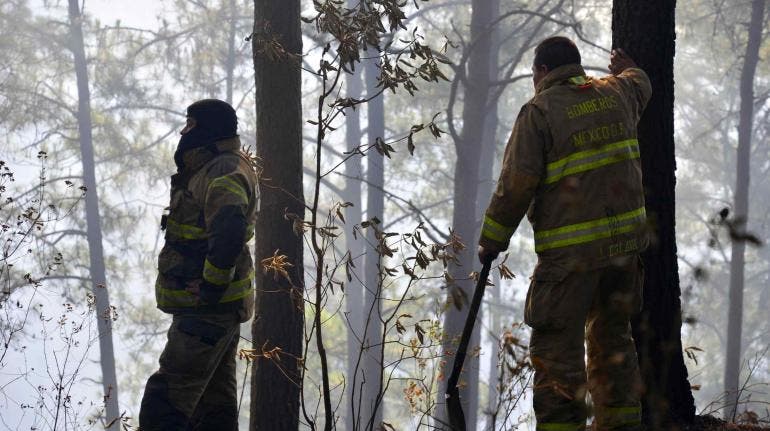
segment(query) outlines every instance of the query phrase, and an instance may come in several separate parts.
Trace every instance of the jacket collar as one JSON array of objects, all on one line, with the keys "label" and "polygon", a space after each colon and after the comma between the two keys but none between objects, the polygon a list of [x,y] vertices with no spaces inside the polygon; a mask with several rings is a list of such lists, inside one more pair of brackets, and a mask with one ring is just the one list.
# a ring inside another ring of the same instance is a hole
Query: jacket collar
[{"label": "jacket collar", "polygon": [[585,72],[581,65],[577,64],[570,64],[566,65],[560,66],[551,71],[540,81],[536,87],[536,94],[539,94],[552,86],[557,85],[575,76],[585,76]]},{"label": "jacket collar", "polygon": [[239,137],[238,136],[217,141],[211,144],[186,151],[183,155],[184,167],[184,173],[192,174],[218,155],[223,152],[232,152],[237,153],[240,149],[241,145]]}]

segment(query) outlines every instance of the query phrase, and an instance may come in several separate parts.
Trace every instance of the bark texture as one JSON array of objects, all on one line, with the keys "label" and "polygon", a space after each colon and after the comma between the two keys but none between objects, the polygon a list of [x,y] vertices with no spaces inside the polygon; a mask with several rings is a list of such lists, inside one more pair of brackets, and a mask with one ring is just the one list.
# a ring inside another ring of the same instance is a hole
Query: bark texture
[{"label": "bark texture", "polygon": [[[257,268],[256,285],[256,314],[253,325],[253,347],[259,351],[281,348],[280,361],[259,357],[253,364],[250,430],[297,430],[299,421],[301,375],[298,359],[302,357],[303,335],[303,248],[302,237],[293,231],[293,222],[284,215],[291,214],[304,220],[302,145],[301,72],[299,60],[302,48],[299,0],[254,0],[255,24],[252,42],[256,91],[256,145],[263,169],[260,180],[261,192],[261,210],[257,219],[255,252],[257,263],[276,252],[285,255],[293,266],[288,268],[290,281],[280,277],[276,280],[271,273],[265,274]],[[277,53],[263,42],[274,39],[278,41],[285,53]]]},{"label": "bark texture", "polygon": [[78,0],[69,0],[68,9],[70,32],[70,48],[73,53],[78,95],[78,108],[77,112],[78,128],[84,184],[87,188],[85,199],[85,208],[87,228],[87,239],[89,250],[89,268],[91,285],[95,300],[97,326],[99,338],[100,360],[105,408],[105,424],[113,424],[105,429],[118,430],[120,426],[120,414],[112,333],[112,313],[107,285],[102,238],[102,232],[97,185],[95,175],[95,161],[93,144],[89,80],[82,27],[83,19]]},{"label": "bark texture", "polygon": [[651,247],[643,255],[645,274],[643,311],[632,322],[643,381],[645,386],[643,396],[643,421],[651,429],[665,429],[674,424],[692,423],[694,415],[694,403],[683,358],[681,340],[681,307],[675,236],[675,191],[674,98],[673,62],[675,50],[675,0],[653,0],[645,2],[630,0],[614,0],[612,18],[613,46],[624,49],[649,75],[652,83],[653,95],[640,121],[638,129],[645,190],[646,210],[653,232]]},{"label": "bark texture", "polygon": [[[754,78],[758,61],[763,28],[765,0],[754,0],[752,4],[751,19],[748,31],[748,39],[740,81],[740,114],[738,130],[738,141],[733,213],[736,224],[735,228],[740,232],[746,231],[749,212],[749,194],[751,142],[754,113]],[[724,378],[724,390],[726,394],[726,403],[724,414],[725,420],[734,421],[739,399],[739,382],[742,352],[742,332],[745,254],[746,241],[735,239],[732,243],[730,270],[729,299],[726,356]]]},{"label": "bark texture", "polygon": [[[476,243],[479,225],[476,215],[479,183],[479,169],[481,157],[481,146],[484,135],[485,118],[488,108],[490,73],[491,34],[488,29],[497,13],[490,0],[472,0],[470,56],[467,62],[467,74],[464,87],[463,126],[459,138],[455,143],[456,157],[454,180],[454,207],[452,221],[454,232],[467,247],[458,253],[458,263],[449,265],[448,271],[454,280],[455,286],[449,286],[449,290],[458,289],[461,293],[450,296],[464,299],[459,310],[454,304],[447,307],[444,322],[444,332],[445,372],[449,372],[454,359],[452,355],[456,349],[468,311],[468,305],[473,294],[474,282],[467,278],[476,265]],[[461,383],[460,396],[468,430],[476,430],[479,390],[479,356],[469,354],[464,363],[464,371],[460,378]],[[469,343],[469,352],[473,352],[480,343],[479,328],[478,324]],[[437,410],[437,418],[440,422],[448,423],[445,406],[441,405]],[[439,389],[440,395],[446,392],[446,380],[442,380]],[[483,315],[480,311],[476,321],[482,321]]]}]

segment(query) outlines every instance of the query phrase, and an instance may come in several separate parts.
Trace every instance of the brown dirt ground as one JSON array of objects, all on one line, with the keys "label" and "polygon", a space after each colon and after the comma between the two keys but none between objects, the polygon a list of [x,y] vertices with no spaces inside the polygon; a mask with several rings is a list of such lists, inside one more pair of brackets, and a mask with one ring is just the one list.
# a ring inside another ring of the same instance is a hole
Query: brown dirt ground
[{"label": "brown dirt ground", "polygon": [[728,423],[712,416],[696,416],[694,424],[682,431],[770,431],[770,427],[767,423],[763,425],[759,424],[755,425],[749,424],[736,424]]}]

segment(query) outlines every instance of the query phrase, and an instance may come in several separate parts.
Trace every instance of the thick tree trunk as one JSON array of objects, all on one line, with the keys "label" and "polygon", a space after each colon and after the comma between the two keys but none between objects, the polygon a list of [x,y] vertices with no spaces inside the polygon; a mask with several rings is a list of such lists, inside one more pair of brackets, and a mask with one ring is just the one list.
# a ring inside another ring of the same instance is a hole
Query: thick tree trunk
[{"label": "thick tree trunk", "polygon": [[650,248],[643,254],[645,273],[643,311],[632,322],[634,335],[644,384],[643,405],[643,420],[650,429],[663,429],[673,423],[690,423],[694,416],[694,403],[683,358],[681,340],[681,307],[675,236],[675,193],[674,102],[673,66],[675,34],[675,0],[654,0],[643,2],[632,0],[614,0],[612,26],[614,47],[622,48],[649,74],[654,92],[638,126],[648,219],[653,225],[654,235]]},{"label": "thick tree trunk", "polygon": [[112,313],[107,286],[97,185],[95,175],[95,164],[92,130],[89,81],[85,53],[82,24],[83,18],[77,0],[69,0],[68,11],[70,26],[70,47],[73,52],[78,94],[78,127],[84,183],[87,188],[87,193],[85,198],[90,278],[95,299],[97,326],[99,337],[100,359],[105,405],[105,423],[112,423],[108,430],[118,430],[120,426],[120,415],[112,333]]},{"label": "thick tree trunk", "polygon": [[[745,231],[748,219],[751,143],[754,108],[754,98],[753,83],[759,56],[759,50],[763,28],[765,0],[753,0],[752,5],[752,13],[746,50],[740,83],[740,116],[738,130],[738,142],[733,215],[737,231]],[[743,295],[744,286],[745,241],[733,240],[730,268],[729,304],[727,328],[727,342],[724,378],[724,388],[727,403],[724,412],[725,419],[731,421],[735,419],[739,394],[739,382],[742,348]]]},{"label": "thick tree trunk", "polygon": [[[349,158],[345,163],[344,170],[346,179],[342,198],[354,205],[345,209],[346,226],[345,231],[346,248],[356,267],[350,267],[351,279],[347,282],[345,290],[346,312],[349,329],[347,336],[347,363],[345,409],[345,429],[353,431],[360,421],[359,410],[361,371],[359,359],[361,358],[362,339],[364,330],[364,309],[362,271],[364,264],[364,246],[361,236],[353,235],[352,228],[362,222],[362,171],[361,160],[358,156]],[[361,145],[362,135],[360,116],[361,106],[346,111],[346,151],[352,152]],[[362,95],[362,68],[360,65],[354,73],[346,75],[347,97],[359,99]],[[358,0],[349,0],[348,8],[358,6]]]},{"label": "thick tree trunk", "polygon": [[[251,394],[251,431],[297,430],[299,421],[301,374],[299,359],[303,356],[303,253],[302,238],[293,231],[292,221],[285,218],[285,213],[291,213],[304,220],[302,141],[301,72],[299,56],[302,52],[299,0],[255,0],[255,21],[253,41],[257,112],[256,131],[257,154],[261,159],[263,170],[261,177],[261,208],[256,225],[256,263],[277,251],[287,256],[293,267],[287,268],[291,281],[280,278],[276,281],[271,274],[264,274],[258,268],[256,279],[257,312],[253,325],[253,347],[259,351],[281,348],[281,360],[258,358],[254,363]],[[275,36],[288,55],[277,58],[265,53],[262,42]]]},{"label": "thick tree trunk", "polygon": [[[366,249],[364,273],[365,283],[363,308],[366,330],[363,344],[365,348],[362,359],[361,374],[361,406],[359,414],[361,418],[359,430],[379,430],[382,422],[383,399],[381,395],[383,374],[382,354],[384,347],[382,343],[381,301],[382,278],[380,268],[381,256],[375,248],[378,241],[374,235],[374,229],[367,229],[366,238],[370,246]],[[366,218],[371,219],[376,217],[384,224],[384,157],[376,151],[369,151],[366,156],[367,164],[367,203]],[[368,124],[367,131],[369,143],[374,143],[376,138],[385,139],[384,108],[384,94],[368,102]],[[365,67],[367,97],[371,97],[377,90],[378,64],[374,61],[367,61]]]},{"label": "thick tree trunk", "polygon": [[[458,263],[449,265],[448,271],[457,285],[448,289],[459,289],[467,300],[462,303],[460,311],[453,304],[447,308],[444,321],[445,338],[443,347],[446,357],[445,373],[449,371],[454,358],[448,353],[455,351],[468,311],[468,305],[473,294],[474,283],[467,278],[476,263],[476,243],[479,225],[476,214],[481,146],[484,135],[485,114],[488,108],[491,38],[488,29],[497,12],[489,0],[473,0],[471,20],[471,52],[468,63],[467,74],[460,141],[455,143],[456,157],[454,180],[454,206],[452,224],[455,233],[466,246],[458,255]],[[459,391],[468,430],[476,430],[479,388],[479,359],[477,355],[470,354],[465,359],[463,373],[460,381],[464,384]],[[477,324],[469,344],[469,352],[474,352],[476,347],[480,345],[479,327]],[[437,420],[448,424],[445,406],[441,405],[437,410]],[[446,392],[446,380],[442,380],[439,389],[439,395]],[[480,311],[477,321],[484,318]]]}]

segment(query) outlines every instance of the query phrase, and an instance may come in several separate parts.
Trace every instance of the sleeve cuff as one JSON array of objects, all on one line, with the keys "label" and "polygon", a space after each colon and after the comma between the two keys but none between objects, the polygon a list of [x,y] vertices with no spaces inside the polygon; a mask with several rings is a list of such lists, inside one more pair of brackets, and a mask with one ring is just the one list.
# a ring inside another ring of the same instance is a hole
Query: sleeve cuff
[{"label": "sleeve cuff", "polygon": [[479,240],[479,245],[490,251],[494,251],[501,252],[505,251],[508,247],[508,242],[502,243],[482,236]]},{"label": "sleeve cuff", "polygon": [[233,267],[226,269],[219,268],[211,263],[208,258],[204,261],[203,278],[206,282],[219,286],[226,286],[232,281],[235,274],[235,267]]},{"label": "sleeve cuff", "polygon": [[497,222],[487,215],[485,215],[479,245],[489,250],[500,251],[504,251],[508,246],[511,237],[515,231],[515,227],[508,227]]}]

